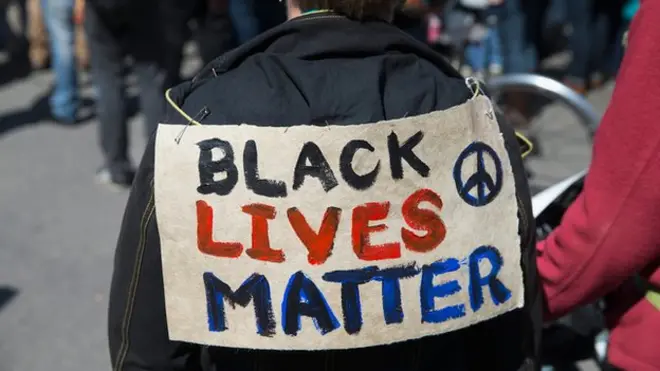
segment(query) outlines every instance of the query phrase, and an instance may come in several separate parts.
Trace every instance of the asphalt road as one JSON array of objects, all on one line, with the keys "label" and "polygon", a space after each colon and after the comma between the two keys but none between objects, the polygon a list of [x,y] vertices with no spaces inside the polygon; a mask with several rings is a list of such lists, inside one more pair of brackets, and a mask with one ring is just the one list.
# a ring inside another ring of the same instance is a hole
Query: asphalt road
[{"label": "asphalt road", "polygon": [[[75,126],[62,126],[47,120],[47,95],[52,76],[46,71],[0,85],[0,371],[59,371],[106,370],[110,368],[106,337],[106,310],[114,247],[128,192],[115,192],[94,183],[94,174],[102,160],[97,146],[96,123],[94,119]],[[590,150],[586,133],[564,108],[549,105],[538,120],[544,157],[531,162],[536,174],[534,185],[542,187],[587,167]],[[131,153],[137,162],[145,144],[139,115],[131,120]],[[603,110],[608,101],[611,89],[604,89],[589,97],[598,110]],[[186,69],[191,72],[199,65],[198,60],[192,59],[186,63]],[[89,100],[92,95],[91,87],[85,86],[82,94]]]}]

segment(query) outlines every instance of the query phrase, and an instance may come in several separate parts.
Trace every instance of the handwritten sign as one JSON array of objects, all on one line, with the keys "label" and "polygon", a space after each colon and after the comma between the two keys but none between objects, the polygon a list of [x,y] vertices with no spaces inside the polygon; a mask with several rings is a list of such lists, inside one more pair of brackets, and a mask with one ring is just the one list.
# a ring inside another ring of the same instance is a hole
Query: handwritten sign
[{"label": "handwritten sign", "polygon": [[523,306],[523,286],[515,188],[510,162],[488,98],[479,97],[452,109],[404,119],[352,126],[297,126],[288,128],[235,125],[189,127],[177,144],[183,126],[161,124],[158,129],[155,165],[155,202],[161,242],[167,316],[170,339],[226,347],[261,349],[335,349],[367,347],[435,335],[463,328]]}]

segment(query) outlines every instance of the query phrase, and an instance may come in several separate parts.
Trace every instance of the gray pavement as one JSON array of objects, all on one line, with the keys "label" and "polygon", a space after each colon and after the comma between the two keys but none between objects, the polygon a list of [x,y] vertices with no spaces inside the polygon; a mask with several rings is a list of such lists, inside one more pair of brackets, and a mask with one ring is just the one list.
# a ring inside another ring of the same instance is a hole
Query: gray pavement
[{"label": "gray pavement", "polygon": [[[106,337],[106,310],[115,242],[128,192],[115,192],[94,183],[94,174],[102,160],[97,145],[96,120],[70,127],[58,125],[47,120],[45,99],[51,80],[50,73],[40,72],[23,79],[0,86],[0,371],[69,371],[110,369]],[[545,151],[544,158],[532,161],[533,169],[538,172],[535,184],[543,186],[569,175],[587,166],[590,152],[585,132],[566,110],[551,105],[544,112],[540,121],[541,142]],[[131,153],[138,162],[144,143],[141,116],[131,120]],[[592,95],[590,99],[599,110],[603,110],[609,100],[610,88]],[[200,63],[194,59],[187,62],[186,70],[194,70]],[[91,87],[83,88],[85,97],[91,98]]]}]

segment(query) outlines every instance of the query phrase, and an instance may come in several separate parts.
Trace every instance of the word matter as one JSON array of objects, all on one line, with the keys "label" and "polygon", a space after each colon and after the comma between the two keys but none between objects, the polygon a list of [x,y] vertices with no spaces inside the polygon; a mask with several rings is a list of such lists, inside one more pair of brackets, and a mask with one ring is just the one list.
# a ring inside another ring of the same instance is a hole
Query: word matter
[{"label": "word matter", "polygon": [[[436,307],[435,299],[449,297],[458,293],[467,286],[470,310],[476,314],[484,305],[484,288],[488,288],[493,304],[499,305],[508,301],[512,296],[511,292],[497,277],[503,265],[503,260],[498,249],[492,246],[482,246],[473,250],[463,262],[456,258],[447,258],[418,268],[415,263],[387,268],[371,266],[353,270],[340,270],[324,273],[323,281],[341,284],[341,307],[343,314],[343,327],[349,335],[359,334],[363,325],[360,298],[360,286],[374,282],[380,283],[382,287],[382,305],[384,321],[386,325],[403,323],[405,314],[402,309],[400,280],[413,278],[419,276],[419,303],[422,315],[422,323],[435,324],[466,316],[466,304],[455,304],[440,308]],[[228,329],[225,302],[233,306],[247,307],[252,301],[256,322],[256,330],[259,335],[269,337],[275,334],[277,326],[274,314],[269,279],[263,275],[255,273],[250,276],[235,290],[213,273],[205,272],[203,278],[206,294],[209,332],[221,332]],[[321,290],[303,271],[297,271],[290,276],[281,301],[281,325],[283,333],[295,337],[301,329],[301,316],[311,317],[317,329],[323,335],[338,329],[341,325]],[[454,279],[445,280],[435,286],[436,277],[455,272],[466,268],[467,274],[458,275],[467,278],[467,284]],[[479,268],[485,262],[489,263],[490,271],[484,275]]]}]

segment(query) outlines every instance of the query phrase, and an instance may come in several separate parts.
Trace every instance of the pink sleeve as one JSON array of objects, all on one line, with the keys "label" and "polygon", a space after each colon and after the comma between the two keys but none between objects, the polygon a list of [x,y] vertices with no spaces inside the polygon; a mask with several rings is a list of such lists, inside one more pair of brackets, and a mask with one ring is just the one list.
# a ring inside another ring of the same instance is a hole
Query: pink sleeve
[{"label": "pink sleeve", "polygon": [[616,288],[629,277],[660,258],[660,0],[643,0],[639,11],[632,23],[628,49],[617,79],[614,95],[595,138],[592,163],[587,176],[583,193],[568,210],[560,226],[545,240],[538,243],[538,268],[547,303],[546,314],[547,319],[557,318],[579,305],[591,302]]}]

